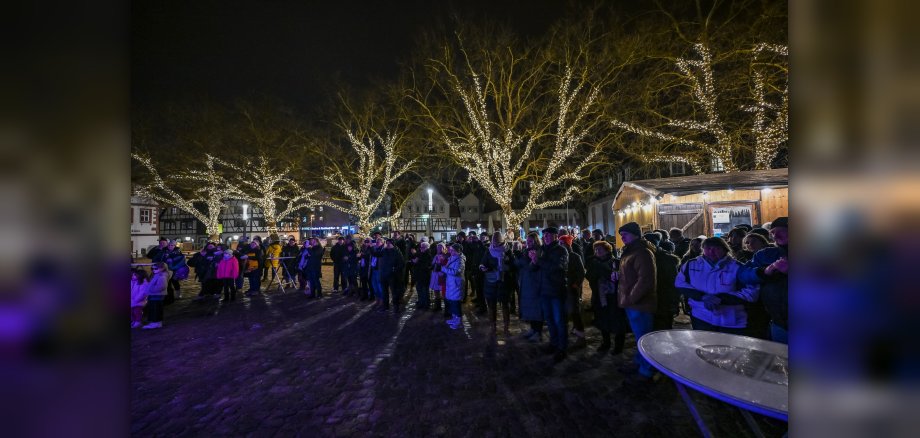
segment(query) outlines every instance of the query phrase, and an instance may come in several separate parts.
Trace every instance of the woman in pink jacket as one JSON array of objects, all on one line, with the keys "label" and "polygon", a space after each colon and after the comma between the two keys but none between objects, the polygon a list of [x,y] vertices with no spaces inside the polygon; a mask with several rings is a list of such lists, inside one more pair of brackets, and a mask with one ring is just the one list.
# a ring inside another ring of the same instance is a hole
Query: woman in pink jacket
[{"label": "woman in pink jacket", "polygon": [[235,281],[239,274],[239,261],[233,255],[232,251],[227,250],[222,254],[222,258],[217,265],[216,278],[222,283],[223,297],[222,302],[226,302],[235,300],[237,291]]}]

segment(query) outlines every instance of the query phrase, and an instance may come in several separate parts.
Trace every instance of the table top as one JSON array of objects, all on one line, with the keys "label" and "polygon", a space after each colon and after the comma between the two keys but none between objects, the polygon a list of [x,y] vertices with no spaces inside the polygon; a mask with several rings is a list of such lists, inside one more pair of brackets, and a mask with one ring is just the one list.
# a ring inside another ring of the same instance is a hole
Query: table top
[{"label": "table top", "polygon": [[730,404],[777,419],[788,421],[788,349],[787,345],[750,337],[699,330],[664,330],[646,334],[638,341],[639,353],[661,372],[678,382]]}]

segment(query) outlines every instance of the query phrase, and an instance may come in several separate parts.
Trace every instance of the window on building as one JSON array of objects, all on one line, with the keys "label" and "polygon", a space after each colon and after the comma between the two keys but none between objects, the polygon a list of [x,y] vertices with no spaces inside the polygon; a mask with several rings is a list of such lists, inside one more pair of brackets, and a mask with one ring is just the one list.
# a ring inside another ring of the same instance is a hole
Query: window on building
[{"label": "window on building", "polygon": [[[139,218],[140,223],[151,223],[151,209],[140,209],[140,220]],[[132,218],[133,216],[133,211],[132,213]]]},{"label": "window on building", "polygon": [[612,189],[614,186],[614,184],[613,177],[608,177],[607,180],[607,187],[608,189]]},{"label": "window on building", "polygon": [[318,208],[318,212],[319,210],[320,212],[324,211],[324,206],[319,206]]},{"label": "window on building", "polygon": [[670,162],[670,174],[673,176],[681,175],[685,175],[686,173],[685,163],[681,162]]},{"label": "window on building", "polygon": [[711,171],[714,172],[724,172],[724,165],[721,159],[717,157],[713,157],[711,161]]},{"label": "window on building", "polygon": [[440,213],[444,213],[445,207],[444,209],[444,204],[439,204],[439,209]]},{"label": "window on building", "polygon": [[178,209],[176,207],[172,207],[171,209],[170,207],[170,213],[174,215],[177,214],[178,214]]}]

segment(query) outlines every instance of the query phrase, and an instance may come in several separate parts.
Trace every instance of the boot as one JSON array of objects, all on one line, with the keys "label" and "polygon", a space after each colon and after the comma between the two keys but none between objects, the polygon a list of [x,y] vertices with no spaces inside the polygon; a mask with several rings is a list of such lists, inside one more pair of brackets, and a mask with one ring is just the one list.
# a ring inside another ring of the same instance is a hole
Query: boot
[{"label": "boot", "polygon": [[235,301],[237,292],[237,291],[235,288],[231,290],[230,295],[230,301]]},{"label": "boot", "polygon": [[614,348],[611,354],[616,355],[622,353],[624,347],[625,339],[625,333],[616,333],[614,340]]},{"label": "boot", "polygon": [[437,311],[441,310],[441,299],[439,298],[435,298],[434,301],[434,306],[432,307],[432,311]]},{"label": "boot", "polygon": [[229,291],[227,291],[223,293],[223,299],[220,301],[225,303],[229,301],[230,301],[230,295]]}]

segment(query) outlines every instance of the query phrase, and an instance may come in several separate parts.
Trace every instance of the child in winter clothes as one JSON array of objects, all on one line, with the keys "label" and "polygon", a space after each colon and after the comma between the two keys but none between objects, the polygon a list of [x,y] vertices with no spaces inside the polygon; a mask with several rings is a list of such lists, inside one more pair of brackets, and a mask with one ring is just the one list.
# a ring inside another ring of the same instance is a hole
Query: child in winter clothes
[{"label": "child in winter clothes", "polygon": [[236,279],[239,275],[239,261],[234,257],[232,252],[228,250],[222,253],[216,253],[221,258],[217,265],[216,273],[216,278],[221,282],[222,286],[223,298],[222,302],[234,301],[237,293],[236,284]]},{"label": "child in winter clothes", "polygon": [[142,329],[154,329],[162,327],[163,311],[164,300],[167,294],[167,290],[169,278],[169,274],[166,263],[160,262],[153,264],[151,280],[146,284],[148,313],[148,319],[149,323],[143,326]]},{"label": "child in winter clothes", "polygon": [[147,304],[147,292],[146,290],[148,277],[146,271],[140,269],[132,271],[131,286],[131,328],[137,328],[141,326],[144,306]]}]

